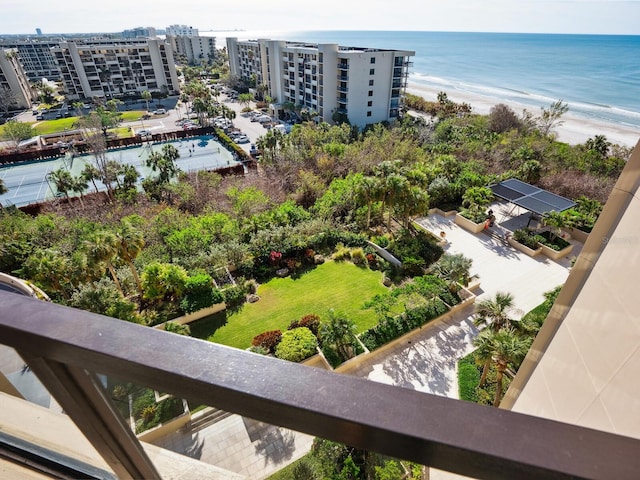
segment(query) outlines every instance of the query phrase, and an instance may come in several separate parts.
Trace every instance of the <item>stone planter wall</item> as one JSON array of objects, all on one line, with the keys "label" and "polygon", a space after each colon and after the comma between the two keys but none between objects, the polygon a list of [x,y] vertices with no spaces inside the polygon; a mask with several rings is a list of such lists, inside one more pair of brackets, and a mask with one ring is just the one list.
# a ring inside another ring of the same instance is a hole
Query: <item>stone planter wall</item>
[{"label": "stone planter wall", "polygon": [[563,227],[562,231],[568,234],[572,238],[579,242],[584,244],[588,238],[589,235],[590,234],[586,232],[578,229],[573,228],[569,229],[564,229]]},{"label": "stone planter wall", "polygon": [[145,442],[152,443],[172,433],[185,426],[191,419],[191,413],[185,400],[183,400],[184,408],[184,412],[183,414],[153,428],[137,435],[138,439]]},{"label": "stone planter wall", "polygon": [[510,237],[508,237],[507,240],[510,245],[514,248],[532,257],[534,257],[542,253],[542,248],[532,249]]},{"label": "stone planter wall", "polygon": [[455,216],[455,223],[466,230],[475,233],[480,233],[484,228],[484,223],[477,224],[461,215],[458,212]]},{"label": "stone planter wall", "polygon": [[[226,309],[226,303],[222,302],[223,303],[216,304],[210,307],[202,309],[187,315],[179,317],[169,321],[182,325],[187,324],[206,317],[222,311]],[[164,326],[166,322],[153,326],[157,329],[164,330]]]},{"label": "stone planter wall", "polygon": [[367,244],[373,248],[376,252],[379,255],[393,265],[399,267],[402,265],[401,261],[394,256],[385,249],[372,242],[368,241],[367,240]]},{"label": "stone planter wall", "polygon": [[363,363],[374,357],[381,355],[394,348],[399,344],[405,344],[415,336],[421,334],[424,328],[429,325],[439,322],[449,318],[454,314],[474,303],[476,298],[475,294],[467,288],[463,287],[460,291],[461,302],[453,307],[448,311],[441,315],[431,320],[425,324],[383,345],[371,352],[367,351],[363,354],[359,355],[339,366],[335,371],[341,373],[348,373],[352,370],[357,369]]},{"label": "stone planter wall", "polygon": [[542,253],[549,258],[555,261],[557,261],[571,254],[573,249],[573,245],[571,244],[563,249],[559,251],[557,251],[543,244],[539,244],[541,249]]},{"label": "stone planter wall", "polygon": [[457,214],[457,210],[444,211],[438,208],[432,208],[427,212],[430,214],[437,214],[446,217],[452,216]]}]

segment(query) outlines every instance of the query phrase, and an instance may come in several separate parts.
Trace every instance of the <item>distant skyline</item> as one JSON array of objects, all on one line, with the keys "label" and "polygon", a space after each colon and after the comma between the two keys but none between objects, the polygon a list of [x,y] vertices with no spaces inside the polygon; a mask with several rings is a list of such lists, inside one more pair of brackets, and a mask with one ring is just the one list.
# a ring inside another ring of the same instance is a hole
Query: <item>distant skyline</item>
[{"label": "distant skyline", "polygon": [[172,24],[185,24],[204,31],[217,30],[387,30],[497,32],[530,33],[567,33],[640,35],[640,0],[449,0],[407,0],[396,2],[385,0],[370,0],[366,3],[340,0],[325,0],[321,2],[292,2],[256,0],[244,0],[240,2],[212,2],[208,0],[191,0],[184,2],[161,0],[111,0],[104,2],[90,2],[86,0],[66,0],[60,3],[47,0],[2,0],[2,14],[0,18],[0,34],[36,34],[36,28],[40,28],[44,34],[68,33],[117,32],[139,26],[163,29]]}]

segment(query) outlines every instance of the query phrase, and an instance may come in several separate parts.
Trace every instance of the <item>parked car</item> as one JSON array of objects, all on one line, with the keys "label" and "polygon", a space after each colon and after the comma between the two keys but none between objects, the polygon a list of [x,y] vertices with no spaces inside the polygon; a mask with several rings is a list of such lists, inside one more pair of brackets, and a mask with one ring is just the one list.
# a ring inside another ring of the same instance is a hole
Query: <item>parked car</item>
[{"label": "parked car", "polygon": [[44,116],[43,114],[39,114],[36,116],[36,120],[44,120]]},{"label": "parked car", "polygon": [[244,143],[249,143],[250,141],[249,137],[245,135],[240,135],[234,139],[235,143],[241,144]]},{"label": "parked car", "polygon": [[152,113],[155,115],[160,115],[165,114],[167,113],[166,109],[162,108],[155,110]]},{"label": "parked car", "polygon": [[251,156],[255,156],[259,154],[259,151],[255,144],[251,144],[249,151],[249,152]]},{"label": "parked car", "polygon": [[142,137],[150,136],[151,134],[150,130],[142,129],[136,132],[136,135]]}]

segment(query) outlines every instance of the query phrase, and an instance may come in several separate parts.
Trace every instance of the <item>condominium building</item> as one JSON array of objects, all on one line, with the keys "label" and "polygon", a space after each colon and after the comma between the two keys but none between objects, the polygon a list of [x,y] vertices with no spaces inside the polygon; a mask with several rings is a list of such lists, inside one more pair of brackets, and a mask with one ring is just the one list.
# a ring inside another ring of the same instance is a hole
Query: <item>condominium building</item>
[{"label": "condominium building", "polygon": [[10,41],[0,42],[0,48],[16,49],[23,68],[30,81],[37,82],[45,78],[49,80],[60,80],[60,72],[52,54],[51,49],[59,44],[57,41],[35,41],[25,40],[23,41]]},{"label": "condominium building", "polygon": [[194,28],[190,26],[174,24],[170,26],[166,27],[166,35],[179,36],[198,36],[199,32],[197,28]]},{"label": "condominium building", "polygon": [[399,116],[407,81],[410,58],[416,52],[371,48],[347,47],[336,44],[314,44],[263,39],[238,42],[237,38],[226,38],[231,73],[247,81],[255,79],[257,84],[267,85],[269,95],[281,106],[291,104],[316,112],[319,120],[331,123],[346,119],[352,124],[361,127],[370,124],[393,120]]},{"label": "condominium building", "polygon": [[30,108],[33,98],[33,92],[30,86],[29,81],[21,64],[18,53],[16,49],[0,49],[0,106],[2,110],[6,110],[14,108]]},{"label": "condominium building", "polygon": [[167,35],[167,40],[172,46],[173,52],[176,57],[181,56],[185,57],[188,63],[194,65],[199,65],[203,62],[210,64],[214,61],[216,54],[216,50],[215,37],[191,36],[175,35]]},{"label": "condominium building", "polygon": [[122,38],[152,38],[156,37],[156,29],[153,27],[136,27],[132,29],[127,29],[122,32]]},{"label": "condominium building", "polygon": [[70,100],[95,97],[103,97],[107,98],[146,91],[175,94],[180,90],[171,46],[162,39],[131,39],[129,40],[101,40],[60,42],[59,46],[53,49],[55,59],[61,71],[65,92]]}]

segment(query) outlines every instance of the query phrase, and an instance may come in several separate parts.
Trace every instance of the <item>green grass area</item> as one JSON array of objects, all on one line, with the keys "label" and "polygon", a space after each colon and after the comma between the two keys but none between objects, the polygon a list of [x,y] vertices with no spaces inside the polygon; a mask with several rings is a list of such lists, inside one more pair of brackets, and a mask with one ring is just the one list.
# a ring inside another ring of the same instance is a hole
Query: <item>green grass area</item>
[{"label": "green grass area", "polygon": [[[343,313],[356,322],[359,333],[377,324],[375,314],[370,310],[363,310],[364,303],[375,295],[389,290],[381,284],[382,276],[381,272],[358,267],[349,262],[327,262],[297,277],[275,278],[259,287],[257,293],[261,298],[257,303],[243,305],[240,311],[228,314],[224,318],[218,316],[212,319],[219,326],[209,338],[211,341],[243,349],[250,347],[253,337],[265,331],[279,329],[284,331],[293,320],[299,319],[305,315],[314,313],[323,318],[330,308]],[[202,326],[192,325],[193,336],[202,335]]]},{"label": "green grass area", "polygon": [[67,118],[49,120],[38,121],[34,128],[38,135],[43,135],[62,132],[66,130],[71,130],[75,128],[74,124],[78,121],[78,117],[69,117]]},{"label": "green grass area", "polygon": [[321,462],[314,456],[310,452],[304,456],[290,464],[279,470],[267,478],[270,480],[295,480],[294,471],[297,465],[303,462],[309,464],[314,471],[319,472],[321,471]]},{"label": "green grass area", "polygon": [[141,119],[141,117],[147,112],[140,110],[136,110],[134,111],[126,111],[121,113],[121,116],[122,122],[128,122],[137,121]]}]

